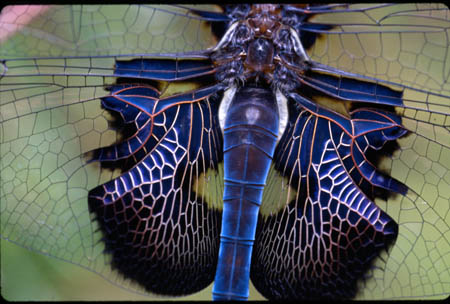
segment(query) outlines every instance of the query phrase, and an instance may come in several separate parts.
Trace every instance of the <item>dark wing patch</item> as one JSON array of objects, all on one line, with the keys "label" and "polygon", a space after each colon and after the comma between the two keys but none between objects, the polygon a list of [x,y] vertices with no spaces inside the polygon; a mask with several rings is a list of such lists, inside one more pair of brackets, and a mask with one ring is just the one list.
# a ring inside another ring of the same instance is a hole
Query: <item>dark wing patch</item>
[{"label": "dark wing patch", "polygon": [[[366,176],[364,171],[358,171],[359,159],[351,157],[353,149],[360,145],[360,139],[366,138],[366,145],[380,145],[389,138],[384,136],[377,144],[371,139],[370,132],[379,132],[380,127],[390,131],[402,128],[393,120],[374,115],[371,126],[366,126],[366,133],[361,132],[361,121],[357,120],[361,113],[362,109],[350,119],[319,107],[296,94],[292,94],[296,101],[289,104],[289,124],[275,152],[274,168],[284,179],[282,185],[269,177],[265,191],[291,192],[291,195],[279,195],[289,200],[281,205],[281,210],[275,210],[259,218],[251,267],[251,279],[256,288],[266,297],[272,299],[285,299],[304,298],[308,299],[329,298],[353,298],[357,291],[357,282],[371,266],[375,258],[396,240],[398,225],[365,194],[364,187],[373,182],[375,175]],[[279,202],[263,202],[263,204],[274,204],[280,206]],[[365,184],[355,178],[359,176]],[[397,130],[397,134],[402,135],[401,131]]]},{"label": "dark wing patch", "polygon": [[104,236],[105,247],[112,259],[112,266],[153,293],[173,295],[189,294],[203,289],[211,283],[214,278],[217,260],[221,216],[219,211],[211,207],[217,202],[206,202],[204,198],[209,197],[207,192],[219,191],[220,182],[202,181],[197,179],[207,179],[203,173],[208,172],[208,178],[222,179],[217,172],[219,163],[222,159],[222,137],[217,119],[218,102],[210,102],[208,98],[217,90],[214,86],[196,91],[161,99],[157,90],[148,86],[126,86],[120,85],[111,89],[112,94],[102,100],[105,107],[120,114],[124,122],[134,124],[135,133],[113,146],[100,149],[94,154],[97,161],[112,161],[131,158],[135,165],[115,179],[89,191],[89,211],[94,214]]}]

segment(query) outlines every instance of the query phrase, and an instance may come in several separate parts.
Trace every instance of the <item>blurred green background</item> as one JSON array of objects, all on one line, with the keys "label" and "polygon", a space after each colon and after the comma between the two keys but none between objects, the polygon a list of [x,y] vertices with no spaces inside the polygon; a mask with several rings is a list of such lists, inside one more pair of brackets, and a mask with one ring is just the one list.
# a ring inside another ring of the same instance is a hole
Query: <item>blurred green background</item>
[{"label": "blurred green background", "polygon": [[[129,291],[112,284],[95,273],[72,264],[28,250],[1,239],[1,294],[7,301],[70,301],[74,300],[87,301],[130,301],[164,301],[171,300],[190,301],[199,300],[210,301],[212,296],[212,283],[208,288],[192,295],[181,297],[167,297],[156,295],[140,295]],[[251,285],[250,300],[263,300],[264,298]]]}]

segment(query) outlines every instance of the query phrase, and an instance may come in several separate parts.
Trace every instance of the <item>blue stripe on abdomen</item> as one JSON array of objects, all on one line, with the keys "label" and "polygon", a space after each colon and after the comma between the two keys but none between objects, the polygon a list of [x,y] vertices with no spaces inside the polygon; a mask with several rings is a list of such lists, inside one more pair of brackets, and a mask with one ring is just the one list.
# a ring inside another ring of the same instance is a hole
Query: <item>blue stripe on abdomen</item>
[{"label": "blue stripe on abdomen", "polygon": [[213,292],[213,300],[245,300],[248,296],[250,262],[258,215],[265,183],[275,148],[278,134],[279,120],[276,99],[272,92],[266,88],[243,87],[235,95],[227,112],[224,131],[224,154],[225,176],[224,203],[220,241],[219,257]]}]

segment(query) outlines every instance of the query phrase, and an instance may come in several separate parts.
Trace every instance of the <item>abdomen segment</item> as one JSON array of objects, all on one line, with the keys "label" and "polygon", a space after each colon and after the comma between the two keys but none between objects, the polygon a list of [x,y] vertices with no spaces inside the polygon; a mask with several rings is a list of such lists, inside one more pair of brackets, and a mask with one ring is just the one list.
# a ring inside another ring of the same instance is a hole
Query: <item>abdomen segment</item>
[{"label": "abdomen segment", "polygon": [[261,203],[264,186],[272,159],[278,135],[279,121],[276,99],[272,92],[266,88],[243,87],[235,95],[227,112],[224,131],[224,154],[225,176],[224,205],[220,241],[219,258],[213,291],[214,300],[236,299],[245,300],[248,296],[249,273],[252,251],[259,209]]}]

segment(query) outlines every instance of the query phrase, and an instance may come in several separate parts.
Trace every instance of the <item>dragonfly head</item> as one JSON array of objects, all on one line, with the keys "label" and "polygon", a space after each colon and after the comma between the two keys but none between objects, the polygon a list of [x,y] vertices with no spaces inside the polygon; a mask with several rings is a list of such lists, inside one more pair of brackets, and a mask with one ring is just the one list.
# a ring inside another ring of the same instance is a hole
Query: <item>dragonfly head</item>
[{"label": "dragonfly head", "polygon": [[249,25],[253,28],[256,36],[262,36],[267,38],[272,39],[275,32],[280,25],[280,9],[279,5],[269,4],[256,4],[253,5],[247,20]]}]

